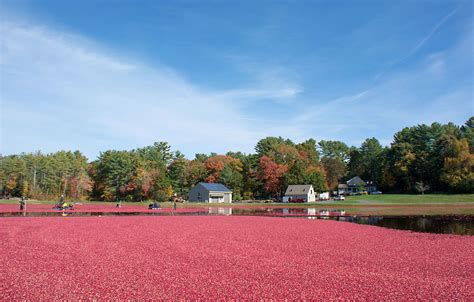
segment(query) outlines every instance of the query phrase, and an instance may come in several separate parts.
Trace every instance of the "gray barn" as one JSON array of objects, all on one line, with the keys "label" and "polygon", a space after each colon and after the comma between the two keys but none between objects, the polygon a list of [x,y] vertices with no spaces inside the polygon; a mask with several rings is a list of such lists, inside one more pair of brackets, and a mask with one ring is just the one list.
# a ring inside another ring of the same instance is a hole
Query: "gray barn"
[{"label": "gray barn", "polygon": [[189,202],[200,202],[221,203],[225,202],[228,203],[232,203],[232,191],[222,184],[214,183],[205,183],[201,182],[191,189],[189,195]]}]

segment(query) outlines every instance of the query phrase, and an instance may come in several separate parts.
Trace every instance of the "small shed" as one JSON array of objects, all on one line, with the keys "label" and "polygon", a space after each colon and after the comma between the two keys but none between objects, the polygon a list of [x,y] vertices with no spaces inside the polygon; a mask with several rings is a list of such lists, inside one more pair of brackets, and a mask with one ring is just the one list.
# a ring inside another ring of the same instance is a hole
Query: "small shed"
[{"label": "small shed", "polygon": [[283,198],[283,202],[315,202],[316,200],[316,194],[313,189],[312,185],[289,185],[287,189]]},{"label": "small shed", "polygon": [[207,183],[201,182],[191,189],[189,195],[189,202],[199,202],[220,203],[232,203],[232,191],[222,184],[216,183]]},{"label": "small shed", "polygon": [[329,192],[321,192],[319,195],[319,200],[329,200],[330,198]]}]

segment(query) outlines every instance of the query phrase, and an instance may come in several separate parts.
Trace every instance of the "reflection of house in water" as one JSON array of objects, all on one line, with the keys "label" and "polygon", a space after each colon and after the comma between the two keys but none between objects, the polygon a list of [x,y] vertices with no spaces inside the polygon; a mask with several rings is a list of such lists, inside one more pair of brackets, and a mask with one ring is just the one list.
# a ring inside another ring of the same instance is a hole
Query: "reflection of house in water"
[{"label": "reflection of house in water", "polygon": [[308,219],[317,219],[316,214],[317,216],[317,209],[315,208],[309,208],[308,207],[307,212]]},{"label": "reflection of house in water", "polygon": [[319,213],[320,216],[344,216],[346,214],[345,210],[332,210],[322,209],[324,210],[320,210]]},{"label": "reflection of house in water", "polygon": [[330,216],[330,211],[328,210],[320,210],[319,213],[320,216]]},{"label": "reflection of house in water", "polygon": [[232,208],[228,207],[224,207],[214,208],[210,207],[212,208],[209,208],[209,214],[226,215],[232,215]]},{"label": "reflection of house in water", "polygon": [[331,215],[338,216],[344,216],[346,214],[345,210],[335,210],[331,212]]}]

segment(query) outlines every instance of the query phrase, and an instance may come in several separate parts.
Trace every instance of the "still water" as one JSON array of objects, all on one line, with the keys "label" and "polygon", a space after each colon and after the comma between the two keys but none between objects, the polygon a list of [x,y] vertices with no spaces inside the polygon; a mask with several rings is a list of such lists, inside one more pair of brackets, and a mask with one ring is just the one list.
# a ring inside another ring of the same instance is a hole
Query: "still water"
[{"label": "still water", "polygon": [[474,235],[474,216],[470,215],[445,215],[421,216],[417,215],[403,216],[378,216],[347,215],[344,210],[331,210],[311,208],[263,208],[265,207],[253,208],[211,207],[192,211],[181,212],[179,211],[165,211],[159,210],[143,212],[77,212],[71,211],[65,212],[61,211],[55,212],[0,212],[0,217],[54,217],[63,216],[68,217],[101,216],[192,216],[198,215],[203,216],[221,215],[230,216],[255,216],[318,219],[327,219],[353,223],[371,225],[388,228],[432,233],[468,235]]}]

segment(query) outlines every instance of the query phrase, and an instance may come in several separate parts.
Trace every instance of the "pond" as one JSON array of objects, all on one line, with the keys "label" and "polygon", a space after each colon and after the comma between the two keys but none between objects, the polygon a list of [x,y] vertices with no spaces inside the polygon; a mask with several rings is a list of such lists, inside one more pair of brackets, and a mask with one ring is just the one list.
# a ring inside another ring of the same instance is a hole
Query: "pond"
[{"label": "pond", "polygon": [[282,208],[260,207],[256,208],[230,207],[210,207],[208,208],[197,208],[195,210],[179,211],[170,211],[156,210],[132,212],[109,212],[105,211],[91,212],[68,211],[28,212],[0,212],[0,217],[56,217],[60,216],[69,217],[100,216],[172,216],[201,215],[210,216],[214,215],[237,216],[257,216],[291,218],[320,219],[327,219],[345,222],[378,226],[381,227],[419,232],[466,235],[474,235],[474,215],[435,215],[423,216],[419,215],[399,216],[382,216],[346,215],[345,210],[324,209],[310,208]]}]

